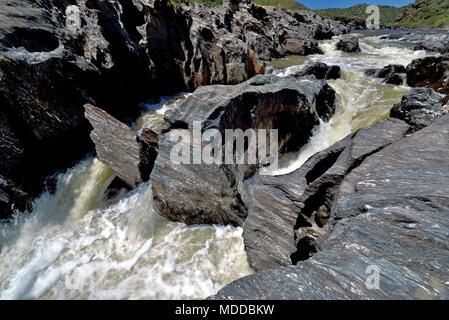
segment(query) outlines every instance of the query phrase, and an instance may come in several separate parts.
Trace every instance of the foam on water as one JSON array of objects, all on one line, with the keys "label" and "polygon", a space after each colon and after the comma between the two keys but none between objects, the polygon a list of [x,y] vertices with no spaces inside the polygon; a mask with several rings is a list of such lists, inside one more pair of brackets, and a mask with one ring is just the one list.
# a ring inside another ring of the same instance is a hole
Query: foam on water
[{"label": "foam on water", "polygon": [[[154,211],[150,183],[144,184],[129,193],[122,192],[114,202],[104,200],[104,192],[114,177],[110,170],[95,158],[88,158],[58,177],[55,194],[45,193],[35,201],[32,213],[18,213],[11,223],[0,223],[0,299],[201,299],[213,294],[227,283],[251,273],[244,250],[241,228],[214,226],[187,226],[183,224],[168,222]],[[422,56],[422,52],[381,44],[379,36],[361,39],[362,53],[353,55],[340,52],[334,49],[338,37],[321,43],[326,55],[296,58],[297,65],[285,69],[281,75],[287,75],[310,61],[322,61],[329,64],[338,64],[342,69],[342,79],[328,81],[335,90],[339,101],[336,112],[329,122],[323,122],[317,126],[309,143],[299,153],[287,155],[284,166],[274,174],[288,173],[299,167],[313,154],[324,149],[353,131],[387,116],[392,105],[400,100],[407,87],[382,84],[379,79],[365,77],[362,72],[368,68],[379,68],[391,63],[407,64],[413,59]],[[142,104],[146,112],[135,124],[134,130],[138,131],[145,127],[159,131],[163,122],[163,113],[168,109],[178,106],[187,96],[182,94],[173,98],[163,98],[159,101]],[[289,65],[294,63],[295,57],[290,57],[281,63]]]},{"label": "foam on water", "polygon": [[377,37],[361,37],[359,41],[362,52],[358,54],[350,54],[336,50],[335,45],[342,37],[335,37],[331,40],[323,41],[320,45],[326,54],[309,56],[308,59],[300,58],[301,64],[296,65],[280,70],[279,75],[286,76],[299,70],[307,64],[313,61],[320,61],[330,65],[339,65],[343,76],[339,79],[327,81],[336,90],[337,102],[336,112],[329,122],[321,121],[319,126],[315,129],[310,141],[299,152],[286,155],[280,162],[281,166],[271,174],[280,175],[289,173],[299,168],[315,153],[325,149],[354,131],[374,123],[389,116],[390,108],[401,100],[403,94],[410,88],[406,85],[398,86],[381,83],[381,79],[366,77],[363,72],[370,68],[381,68],[389,64],[401,64],[406,66],[414,59],[425,56],[425,51],[414,51],[405,47],[397,46],[393,41],[383,40]]}]

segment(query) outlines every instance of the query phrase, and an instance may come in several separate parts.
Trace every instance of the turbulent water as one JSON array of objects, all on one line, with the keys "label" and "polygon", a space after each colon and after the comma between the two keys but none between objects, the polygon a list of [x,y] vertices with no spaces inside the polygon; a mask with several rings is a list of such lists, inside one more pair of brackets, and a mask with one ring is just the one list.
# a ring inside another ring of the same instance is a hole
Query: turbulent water
[{"label": "turbulent water", "polygon": [[[112,172],[95,158],[88,158],[58,177],[56,192],[52,194],[47,192],[34,202],[33,213],[17,213],[13,222],[0,224],[0,299],[201,299],[213,294],[223,286],[236,279],[252,273],[245,255],[241,228],[217,226],[190,226],[165,220],[153,210],[151,189],[149,182],[130,192],[123,191],[113,200],[105,200],[105,191],[114,178]],[[286,75],[310,61],[320,61],[341,66],[343,74],[341,79],[328,81],[337,93],[338,105],[335,115],[331,120],[318,126],[311,140],[299,153],[289,155],[281,168],[275,174],[287,173],[297,168],[314,153],[324,149],[353,131],[387,117],[393,104],[399,102],[407,87],[382,84],[380,80],[363,76],[363,71],[369,68],[379,68],[392,63],[407,65],[412,59],[424,56],[423,52],[410,50],[374,36],[361,39],[362,54],[345,54],[333,49],[338,38],[321,43],[326,55],[303,57],[291,57],[273,63],[277,67],[289,67],[280,71],[279,75]],[[165,110],[176,107],[186,96],[180,95],[174,98],[164,98],[157,102],[149,102],[141,105],[147,110],[135,125],[135,131],[147,126],[159,130]]]}]

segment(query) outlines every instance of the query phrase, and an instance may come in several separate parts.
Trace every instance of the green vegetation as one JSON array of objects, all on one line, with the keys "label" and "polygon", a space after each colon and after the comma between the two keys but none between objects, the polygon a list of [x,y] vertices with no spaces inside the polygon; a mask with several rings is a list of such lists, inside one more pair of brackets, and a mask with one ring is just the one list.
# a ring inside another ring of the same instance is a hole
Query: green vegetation
[{"label": "green vegetation", "polygon": [[[272,6],[280,8],[284,8],[293,10],[294,9],[298,9],[307,10],[309,9],[295,0],[253,0],[253,2],[259,4],[263,6]],[[222,4],[222,0],[188,0],[191,2],[195,2],[207,4],[207,5],[212,6],[220,5]],[[180,0],[175,0],[176,3],[180,3],[182,1]]]},{"label": "green vegetation", "polygon": [[[426,28],[449,27],[449,0],[417,0],[415,3],[399,8],[391,6],[379,6],[380,12],[380,24],[383,25],[414,28]],[[357,17],[365,20],[368,16],[365,11],[368,4],[361,4],[349,8],[343,9],[336,8],[317,10],[315,12],[323,17],[336,16],[346,19],[350,17]]]},{"label": "green vegetation", "polygon": [[[336,16],[346,19],[353,17],[357,17],[362,19],[366,19],[369,15],[365,13],[366,8],[370,5],[366,4],[361,4],[348,8],[344,9],[336,8],[317,10],[315,12],[323,17]],[[399,8],[391,6],[379,6],[380,16],[380,25],[390,25],[394,23],[394,19],[398,16],[403,12],[403,8]]]}]

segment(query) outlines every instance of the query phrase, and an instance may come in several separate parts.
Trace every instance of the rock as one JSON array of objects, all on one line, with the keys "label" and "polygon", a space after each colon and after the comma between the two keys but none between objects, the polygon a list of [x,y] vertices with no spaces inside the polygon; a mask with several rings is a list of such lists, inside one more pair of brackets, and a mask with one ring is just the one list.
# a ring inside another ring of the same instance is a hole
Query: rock
[{"label": "rock", "polygon": [[159,152],[151,177],[154,202],[159,212],[170,220],[179,221],[189,224],[204,223],[242,225],[247,213],[245,201],[247,197],[243,182],[254,174],[258,166],[246,164],[234,165],[174,164],[170,159],[170,153],[174,144],[169,137],[172,131],[179,128],[182,135],[189,137],[195,121],[201,121],[201,131],[208,129],[216,129],[224,136],[225,129],[279,129],[278,135],[279,151],[283,153],[298,150],[307,142],[315,125],[319,123],[319,118],[326,118],[333,113],[335,106],[335,93],[324,81],[311,77],[296,78],[292,77],[279,77],[272,75],[259,75],[241,84],[233,86],[207,86],[197,89],[179,108],[167,111],[165,118],[170,126],[161,137]]},{"label": "rock", "polygon": [[382,82],[389,84],[398,85],[402,85],[404,81],[403,80],[402,76],[398,74],[391,74],[387,76],[386,76],[384,80]]},{"label": "rock", "polygon": [[147,182],[157,156],[158,143],[157,134],[145,128],[141,136],[134,132],[127,126],[106,113],[105,111],[88,104],[84,105],[86,111],[85,115],[94,129],[91,134],[91,138],[95,144],[98,159],[107,165],[117,176],[131,187],[136,188],[140,183]]},{"label": "rock", "polygon": [[403,83],[403,79],[401,75],[398,73],[404,73],[406,72],[406,68],[404,66],[400,65],[388,65],[381,69],[370,69],[366,70],[364,74],[367,76],[372,77],[382,78],[385,79],[381,82],[385,83],[398,85],[402,85]]},{"label": "rock", "polygon": [[422,41],[415,45],[414,50],[425,50],[429,52],[438,52],[443,54],[445,53],[449,53],[449,34],[447,33],[439,33],[441,34],[433,35],[434,34],[424,36]]},{"label": "rock", "polygon": [[344,177],[368,155],[403,137],[409,126],[399,120],[388,119],[350,135],[341,141],[329,148],[312,156],[301,168],[289,174],[280,176],[259,176],[247,181],[250,197],[249,203],[248,216],[245,222],[243,235],[249,263],[255,271],[285,266],[307,259],[317,251],[319,239],[328,233],[329,229],[328,221],[336,191]]},{"label": "rock", "polygon": [[[449,264],[449,246],[447,239],[449,224],[447,217],[449,201],[449,115],[444,115],[427,127],[365,156],[343,179],[332,202],[330,228],[326,237],[319,243],[320,251],[310,258],[295,265],[260,272],[235,281],[218,292],[212,299],[449,299],[447,283]],[[379,281],[377,287],[376,274]]]},{"label": "rock", "polygon": [[[23,188],[32,197],[41,193],[44,179],[56,171],[72,166],[94,148],[89,138],[90,127],[84,116],[84,104],[89,103],[100,107],[120,121],[135,119],[139,111],[136,105],[152,96],[167,95],[183,91],[193,91],[199,86],[211,84],[237,84],[264,72],[262,60],[281,57],[287,54],[308,54],[321,52],[316,38],[328,37],[350,31],[343,24],[308,13],[278,10],[261,7],[245,0],[240,2],[237,11],[235,4],[212,7],[196,3],[178,5],[166,0],[57,1],[10,0],[0,5],[0,102],[2,109],[3,136],[0,145],[2,151],[8,149],[8,156],[0,156],[0,174]],[[9,141],[14,141],[17,149],[11,150]]]},{"label": "rock", "polygon": [[449,112],[449,106],[444,104],[447,100],[444,96],[437,93],[432,88],[415,88],[406,92],[402,98],[401,103],[394,105],[389,116],[403,120],[413,127],[414,132],[427,126],[436,119]]},{"label": "rock", "polygon": [[448,54],[443,56],[431,56],[420,59],[413,60],[406,68],[407,80],[407,85],[414,87],[428,87],[433,89],[437,92],[443,94],[449,94],[449,58]]},{"label": "rock", "polygon": [[315,62],[306,66],[298,72],[293,75],[296,76],[301,76],[312,75],[316,77],[318,79],[323,79],[327,80],[332,79],[336,79],[340,78],[340,66],[336,65],[329,66],[324,63],[320,62]]},{"label": "rock", "polygon": [[346,38],[342,39],[337,43],[336,48],[341,51],[350,53],[354,53],[361,52],[361,50],[359,44],[358,39],[354,37],[349,37],[351,38]]}]

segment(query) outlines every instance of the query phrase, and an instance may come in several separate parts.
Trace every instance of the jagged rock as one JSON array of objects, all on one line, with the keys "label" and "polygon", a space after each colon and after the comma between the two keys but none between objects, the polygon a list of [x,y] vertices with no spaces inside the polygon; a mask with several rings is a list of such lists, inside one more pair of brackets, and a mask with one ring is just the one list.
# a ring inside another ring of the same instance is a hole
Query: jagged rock
[{"label": "jagged rock", "polygon": [[441,34],[433,35],[434,34],[428,35],[424,35],[422,41],[420,41],[416,46],[415,44],[414,50],[425,50],[430,52],[449,53],[449,34],[447,33],[439,33]]},{"label": "jagged rock", "polygon": [[85,116],[90,122],[94,130],[91,133],[91,137],[95,145],[98,159],[107,165],[122,180],[130,186],[134,188],[143,182],[148,180],[157,155],[157,147],[158,143],[157,134],[146,128],[140,136],[134,132],[126,125],[109,115],[102,109],[86,104],[85,107]]},{"label": "jagged rock", "polygon": [[161,137],[159,152],[151,177],[155,205],[161,214],[169,219],[190,224],[201,223],[209,223],[242,225],[247,213],[245,201],[246,195],[242,181],[252,176],[258,165],[233,165],[175,164],[170,161],[170,153],[175,142],[169,141],[170,130],[181,129],[184,135],[189,136],[194,121],[201,121],[201,130],[216,128],[225,137],[225,129],[278,129],[279,152],[288,152],[297,150],[307,142],[315,125],[319,123],[319,118],[326,118],[333,113],[335,105],[335,93],[324,81],[311,77],[298,78],[290,77],[279,77],[272,75],[259,75],[241,84],[234,86],[208,86],[199,88],[178,108],[167,111],[165,118],[171,128]]},{"label": "jagged rock", "polygon": [[279,176],[257,176],[247,182],[250,196],[248,214],[244,227],[243,235],[249,263],[255,271],[285,266],[307,259],[318,250],[319,239],[328,233],[329,226],[327,222],[338,187],[347,174],[370,154],[403,137],[409,126],[399,120],[388,119],[382,121],[377,124],[354,133],[327,149],[312,156],[301,168],[290,174]]},{"label": "jagged rock", "polygon": [[[429,126],[368,155],[349,172],[341,183],[332,205],[330,228],[327,237],[320,242],[320,251],[308,259],[292,266],[263,271],[238,280],[223,288],[212,299],[449,299],[449,293],[447,281],[449,266],[449,245],[447,239],[449,231],[448,213],[449,199],[449,114],[436,120]],[[377,273],[379,277],[378,288],[373,278]]]},{"label": "jagged rock", "polygon": [[[226,5],[211,8],[197,3],[177,5],[167,0],[56,1],[48,0],[9,0],[0,4],[0,100],[8,134],[0,143],[0,149],[9,148],[7,140],[17,140],[17,149],[5,156],[1,156],[0,174],[20,185],[33,197],[42,191],[44,178],[59,169],[70,167],[94,147],[89,138],[89,126],[84,117],[84,103],[95,104],[120,120],[135,119],[139,111],[136,105],[152,96],[166,95],[182,91],[192,91],[199,86],[211,84],[237,84],[265,71],[261,61],[291,53],[304,54],[320,52],[315,36],[322,38],[350,31],[340,23],[295,11],[285,11],[257,6],[246,0],[239,3],[239,11]],[[16,164],[20,157],[21,165]]]},{"label": "jagged rock", "polygon": [[407,80],[407,85],[414,87],[428,87],[434,89],[436,92],[444,94],[449,94],[449,58],[448,54],[443,56],[431,56],[420,59],[413,60],[406,68]]},{"label": "jagged rock", "polygon": [[449,112],[449,106],[444,104],[448,99],[444,96],[437,93],[432,88],[415,88],[406,92],[402,98],[401,103],[394,105],[389,116],[403,120],[412,126],[414,131],[421,129],[429,124],[436,119]]},{"label": "jagged rock", "polygon": [[354,37],[349,37],[351,38],[346,38],[342,39],[336,44],[336,48],[344,52],[353,53],[361,52],[361,50],[359,44],[358,39]]},{"label": "jagged rock", "polygon": [[301,76],[312,75],[316,77],[318,79],[325,79],[327,80],[332,79],[336,79],[340,78],[340,66],[336,65],[329,66],[324,63],[320,62],[315,62],[306,66],[296,73],[295,72],[294,76]]},{"label": "jagged rock", "polygon": [[384,83],[396,85],[402,85],[404,81],[401,75],[394,73],[393,74],[387,75],[382,82]]},{"label": "jagged rock", "polygon": [[401,75],[398,73],[404,73],[406,72],[406,68],[402,65],[388,65],[381,69],[370,69],[366,70],[364,74],[367,76],[372,77],[383,78],[383,83],[393,84],[398,85],[402,85],[403,83],[403,79]]}]

